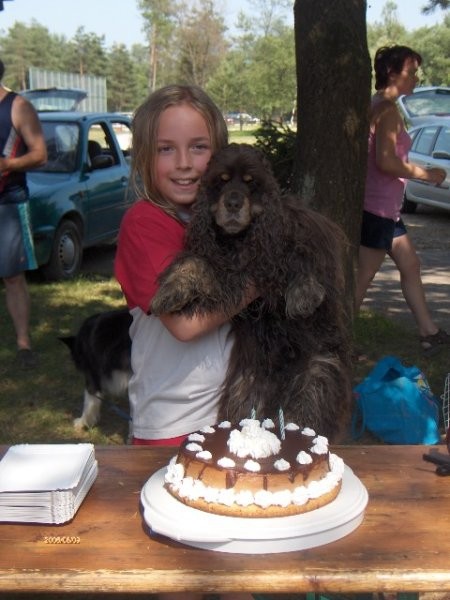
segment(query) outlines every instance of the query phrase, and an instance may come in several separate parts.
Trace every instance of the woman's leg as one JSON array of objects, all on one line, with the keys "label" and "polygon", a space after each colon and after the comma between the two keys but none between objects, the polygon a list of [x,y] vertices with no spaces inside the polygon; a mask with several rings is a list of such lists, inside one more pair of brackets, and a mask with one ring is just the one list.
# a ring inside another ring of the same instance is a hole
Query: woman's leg
[{"label": "woman's leg", "polygon": [[358,268],[355,287],[355,302],[354,306],[355,310],[355,314],[357,314],[363,301],[367,291],[373,279],[380,268],[387,252],[383,249],[378,249],[370,248],[361,245],[359,248],[359,255]]},{"label": "woman's leg", "polygon": [[427,305],[421,277],[421,272],[420,261],[413,244],[408,235],[408,233],[394,238],[390,255],[395,263],[400,273],[401,286],[404,297],[416,321],[420,336],[429,336],[438,333],[438,328],[432,318]]}]

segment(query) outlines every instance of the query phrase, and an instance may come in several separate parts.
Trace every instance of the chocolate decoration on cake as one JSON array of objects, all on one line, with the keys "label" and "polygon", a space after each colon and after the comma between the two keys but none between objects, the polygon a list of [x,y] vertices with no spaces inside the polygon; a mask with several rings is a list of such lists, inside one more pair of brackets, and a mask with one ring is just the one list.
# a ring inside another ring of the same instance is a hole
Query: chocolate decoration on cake
[{"label": "chocolate decoration on cake", "polygon": [[285,424],[283,440],[271,420],[244,419],[238,426],[225,421],[214,427],[206,427],[190,435],[180,448],[178,454],[169,464],[165,478],[165,484],[170,493],[187,505],[217,514],[252,517],[291,515],[313,510],[333,500],[339,492],[344,466],[340,458],[329,453],[328,440],[308,428],[302,428],[292,423]]}]

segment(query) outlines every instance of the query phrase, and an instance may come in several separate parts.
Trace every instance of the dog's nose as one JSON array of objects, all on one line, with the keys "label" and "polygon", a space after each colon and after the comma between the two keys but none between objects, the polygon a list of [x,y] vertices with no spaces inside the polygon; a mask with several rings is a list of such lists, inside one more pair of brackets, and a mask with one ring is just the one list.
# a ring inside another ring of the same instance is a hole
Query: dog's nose
[{"label": "dog's nose", "polygon": [[244,195],[240,192],[235,190],[231,190],[225,194],[224,203],[227,210],[231,212],[238,212],[242,208],[244,200]]}]

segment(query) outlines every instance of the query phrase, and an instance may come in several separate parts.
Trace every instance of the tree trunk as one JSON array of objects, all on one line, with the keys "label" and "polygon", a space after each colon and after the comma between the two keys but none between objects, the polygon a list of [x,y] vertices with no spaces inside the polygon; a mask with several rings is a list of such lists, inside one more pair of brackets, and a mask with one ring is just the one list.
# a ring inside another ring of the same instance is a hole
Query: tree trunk
[{"label": "tree trunk", "polygon": [[293,188],[308,206],[326,215],[341,226],[348,238],[350,245],[345,267],[347,287],[346,300],[349,315],[352,315],[354,277],[353,267],[359,240],[367,159],[368,113],[371,85],[371,68],[367,42],[365,0],[296,0],[294,6],[297,76],[297,104],[298,124],[297,145],[294,166]]}]

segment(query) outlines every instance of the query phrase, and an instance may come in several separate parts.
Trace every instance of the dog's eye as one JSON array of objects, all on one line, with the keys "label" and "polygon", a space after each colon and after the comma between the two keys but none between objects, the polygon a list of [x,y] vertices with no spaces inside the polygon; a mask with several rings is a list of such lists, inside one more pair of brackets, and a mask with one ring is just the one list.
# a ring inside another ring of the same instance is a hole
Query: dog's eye
[{"label": "dog's eye", "polygon": [[252,175],[248,174],[244,174],[242,178],[245,183],[248,183],[252,181],[253,179]]},{"label": "dog's eye", "polygon": [[222,173],[220,177],[222,181],[228,182],[231,178],[229,174],[227,173]]}]

